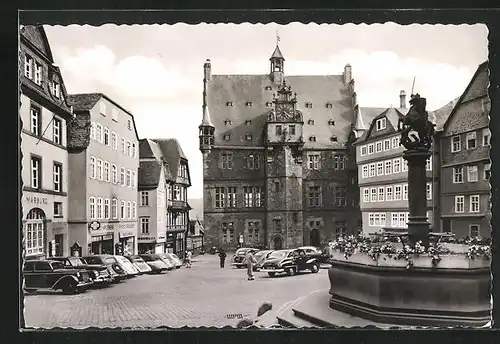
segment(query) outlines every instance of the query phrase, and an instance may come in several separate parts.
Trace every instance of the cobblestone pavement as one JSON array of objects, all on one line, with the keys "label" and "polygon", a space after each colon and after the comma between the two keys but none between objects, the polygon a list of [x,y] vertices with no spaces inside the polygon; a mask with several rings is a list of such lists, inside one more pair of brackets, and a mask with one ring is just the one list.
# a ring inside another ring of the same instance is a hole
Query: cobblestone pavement
[{"label": "cobblestone pavement", "polygon": [[305,273],[290,277],[286,276],[271,278],[266,274],[257,272],[255,281],[248,281],[246,277],[246,269],[237,269],[227,265],[225,269],[220,269],[218,265],[218,257],[213,255],[196,256],[191,269],[183,268],[160,275],[144,275],[101,289],[91,289],[84,293],[75,295],[65,295],[60,292],[38,292],[24,296],[24,314],[26,327],[37,328],[51,328],[56,327],[80,329],[90,327],[106,328],[127,327],[156,327],[160,326],[179,327],[188,326],[193,327],[204,326],[211,327],[234,326],[239,319],[228,319],[228,314],[240,314],[244,317],[255,316],[258,308],[265,301],[272,301],[274,312],[287,303],[317,290],[328,288],[329,284],[326,270],[322,269],[317,274]]}]

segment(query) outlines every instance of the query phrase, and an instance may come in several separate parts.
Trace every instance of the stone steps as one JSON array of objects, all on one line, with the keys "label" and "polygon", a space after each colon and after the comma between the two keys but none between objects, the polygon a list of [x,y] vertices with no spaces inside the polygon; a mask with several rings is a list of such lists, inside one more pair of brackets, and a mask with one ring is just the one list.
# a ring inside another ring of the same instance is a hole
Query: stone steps
[{"label": "stone steps", "polygon": [[334,310],[329,307],[330,296],[327,289],[316,292],[298,301],[281,314],[277,315],[278,323],[283,326],[297,328],[333,328],[344,327],[348,328],[355,327],[367,327],[385,328],[402,327],[391,324],[377,323],[353,316]]}]

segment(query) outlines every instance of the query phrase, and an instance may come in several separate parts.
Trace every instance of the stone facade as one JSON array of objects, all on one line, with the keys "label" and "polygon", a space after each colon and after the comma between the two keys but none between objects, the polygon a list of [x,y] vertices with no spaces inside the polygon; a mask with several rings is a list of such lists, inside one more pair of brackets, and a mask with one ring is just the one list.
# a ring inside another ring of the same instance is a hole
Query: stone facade
[{"label": "stone facade", "polygon": [[203,119],[200,128],[200,149],[203,155],[205,246],[224,246],[229,249],[239,246],[266,246],[272,248],[288,248],[308,244],[320,246],[337,235],[356,232],[360,221],[357,197],[349,197],[347,193],[355,188],[356,179],[346,163],[353,152],[350,148],[355,97],[351,69],[348,64],[342,75],[326,76],[286,76],[284,69],[284,57],[277,47],[271,58],[271,71],[269,75],[212,75],[210,59],[204,65]]},{"label": "stone facade", "polygon": [[489,83],[488,76],[488,66],[486,62],[479,66],[475,74],[444,127],[441,143],[442,156],[441,177],[441,206],[442,210],[441,225],[444,232],[451,232],[460,237],[472,235],[490,236],[490,225],[491,211],[490,202],[491,194],[489,182],[490,158],[490,139],[489,120],[490,102],[487,91]]},{"label": "stone facade", "polygon": [[23,26],[20,31],[20,62],[19,66],[20,98],[19,115],[22,123],[21,132],[21,153],[22,201],[23,241],[26,259],[38,259],[68,253],[68,158],[66,136],[66,127],[73,120],[69,106],[66,102],[66,91],[60,71],[55,67],[50,47],[43,26]]}]

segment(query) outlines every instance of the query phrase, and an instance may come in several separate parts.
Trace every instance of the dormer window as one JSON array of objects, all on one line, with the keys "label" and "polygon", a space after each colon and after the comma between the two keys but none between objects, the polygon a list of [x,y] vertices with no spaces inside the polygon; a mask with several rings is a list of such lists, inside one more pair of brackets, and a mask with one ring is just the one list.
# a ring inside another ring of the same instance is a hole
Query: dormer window
[{"label": "dormer window", "polygon": [[251,107],[252,106],[252,102],[251,101],[247,101],[246,104],[247,107]]},{"label": "dormer window", "polygon": [[226,126],[230,126],[232,124],[231,120],[225,120],[224,123]]},{"label": "dormer window", "polygon": [[266,102],[266,106],[269,107],[273,106],[272,105],[272,102]]},{"label": "dormer window", "polygon": [[233,106],[233,102],[232,101],[228,101],[227,103],[226,101],[226,106],[231,107]]},{"label": "dormer window", "polygon": [[327,104],[326,102],[326,108],[332,108],[332,103],[328,102]]},{"label": "dormer window", "polygon": [[308,125],[314,125],[314,123],[315,123],[313,119],[309,119],[308,121]]},{"label": "dormer window", "polygon": [[60,87],[59,83],[55,80],[53,80],[51,84],[51,90],[53,95],[57,98],[61,97],[60,96]]},{"label": "dormer window", "polygon": [[270,86],[266,86],[265,89],[267,91],[271,91],[272,89],[272,87]]},{"label": "dormer window", "polygon": [[310,136],[309,139],[310,142],[316,142],[316,137],[314,136]]},{"label": "dormer window", "polygon": [[251,133],[247,133],[245,137],[247,141],[253,140],[252,139],[252,134]]},{"label": "dormer window", "polygon": [[250,121],[252,120],[246,120],[245,123],[247,126],[250,126],[252,122]]},{"label": "dormer window", "polygon": [[225,134],[224,136],[224,140],[227,141],[229,141],[231,137],[231,135],[229,134]]},{"label": "dormer window", "polygon": [[378,131],[386,129],[386,118],[384,117],[385,118],[381,118],[376,121],[376,130]]},{"label": "dormer window", "polygon": [[312,103],[310,102],[306,102],[305,105],[306,108],[312,108]]},{"label": "dormer window", "polygon": [[329,125],[334,126],[335,125],[335,121],[333,120],[329,120],[328,123]]},{"label": "dormer window", "polygon": [[337,136],[331,136],[330,140],[333,142],[338,142],[338,140]]}]

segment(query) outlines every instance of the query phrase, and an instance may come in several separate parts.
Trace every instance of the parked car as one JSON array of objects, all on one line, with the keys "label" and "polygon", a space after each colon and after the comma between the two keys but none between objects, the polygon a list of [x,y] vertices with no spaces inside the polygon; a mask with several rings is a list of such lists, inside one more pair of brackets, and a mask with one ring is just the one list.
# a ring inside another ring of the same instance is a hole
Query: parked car
[{"label": "parked car", "polygon": [[231,259],[231,261],[232,265],[238,268],[242,268],[246,266],[246,263],[244,262],[245,258],[249,251],[250,251],[254,254],[260,250],[253,248],[239,248],[235,253]]},{"label": "parked car", "polygon": [[219,249],[216,247],[214,246],[210,248],[209,251],[210,254],[215,254],[219,253]]},{"label": "parked car", "polygon": [[127,258],[139,272],[139,274],[150,273],[152,270],[150,266],[138,255],[134,255],[130,256],[126,256],[125,258]]},{"label": "parked car", "polygon": [[139,270],[135,268],[133,264],[126,258],[124,256],[116,255],[115,255],[111,257],[114,257],[116,261],[126,273],[128,278],[133,277],[139,275]]},{"label": "parked car", "polygon": [[273,251],[274,250],[261,250],[254,254],[254,256],[257,262],[254,266],[253,269],[255,271],[259,271],[262,266],[263,263]]},{"label": "parked car", "polygon": [[168,263],[169,265],[162,261],[158,255],[154,254],[142,254],[144,255],[140,255],[140,256],[148,265],[151,269],[151,273],[160,273],[164,271],[173,269],[174,267],[172,264]]},{"label": "parked car", "polygon": [[267,272],[272,277],[280,273],[285,273],[290,276],[305,270],[309,270],[313,273],[317,273],[319,271],[320,265],[319,261],[314,257],[307,256],[304,250],[300,249],[290,249],[288,250],[278,250],[272,252],[262,265],[260,272]]},{"label": "parked car", "polygon": [[181,260],[180,260],[178,256],[172,253],[160,253],[162,254],[158,254],[160,258],[164,260],[168,260],[176,269],[178,269],[183,265]]},{"label": "parked car", "polygon": [[94,282],[95,285],[101,286],[110,284],[113,280],[113,279],[108,270],[106,265],[102,264],[88,264],[80,257],[51,257],[51,261],[52,260],[60,261],[66,269],[83,269],[89,271],[89,273]]},{"label": "parked car", "polygon": [[54,260],[43,260],[39,261],[29,261],[25,262],[23,270],[24,280],[24,289],[28,292],[32,292],[39,289],[56,290],[61,290],[66,294],[73,294],[79,292],[85,291],[93,282],[88,271],[84,269],[69,269],[65,268],[62,262]]},{"label": "parked car", "polygon": [[311,246],[302,246],[304,247],[299,247],[299,249],[303,249],[308,256],[317,258],[320,263],[325,263],[328,261],[329,257],[329,253],[328,251],[324,251],[317,247]]},{"label": "parked car", "polygon": [[88,264],[94,265],[97,264],[102,264],[107,266],[108,271],[112,277],[114,284],[122,280],[127,277],[125,270],[119,265],[114,257],[110,255],[93,255],[91,256],[85,256],[81,258]]},{"label": "parked car", "polygon": [[174,270],[175,268],[175,266],[171,259],[170,259],[162,254],[155,254],[164,264],[168,266],[168,270]]}]

